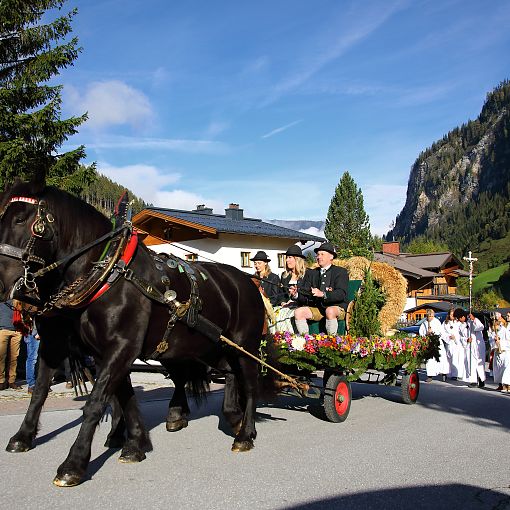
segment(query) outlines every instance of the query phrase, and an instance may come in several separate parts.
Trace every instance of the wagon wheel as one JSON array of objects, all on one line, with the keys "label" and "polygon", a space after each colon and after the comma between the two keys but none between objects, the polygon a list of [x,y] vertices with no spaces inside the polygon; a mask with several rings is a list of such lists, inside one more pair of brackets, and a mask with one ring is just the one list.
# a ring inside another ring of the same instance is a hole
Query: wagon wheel
[{"label": "wagon wheel", "polygon": [[419,393],[420,383],[417,371],[410,372],[410,374],[406,373],[402,376],[401,388],[402,398],[405,404],[414,404],[418,397]]},{"label": "wagon wheel", "polygon": [[325,387],[324,401],[323,403],[326,416],[329,421],[337,423],[345,421],[349,413],[351,404],[352,392],[350,384],[345,376],[340,376],[332,373],[328,378]]}]

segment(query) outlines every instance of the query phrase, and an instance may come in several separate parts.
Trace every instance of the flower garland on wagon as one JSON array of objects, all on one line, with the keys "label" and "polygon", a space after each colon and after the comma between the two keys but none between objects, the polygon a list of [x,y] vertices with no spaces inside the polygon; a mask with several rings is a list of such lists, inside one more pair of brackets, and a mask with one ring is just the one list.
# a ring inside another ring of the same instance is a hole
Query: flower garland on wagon
[{"label": "flower garland on wagon", "polygon": [[313,371],[318,369],[331,368],[344,370],[349,380],[356,380],[364,372],[369,369],[373,369],[381,371],[391,371],[404,366],[408,372],[414,371],[427,360],[433,357],[439,360],[439,336],[435,335],[424,337],[419,336],[402,338],[373,336],[369,338],[364,337],[340,336],[328,335],[324,333],[301,336],[287,332],[276,332],[273,336],[274,344],[278,352],[278,358],[281,363],[294,367],[301,371]]}]

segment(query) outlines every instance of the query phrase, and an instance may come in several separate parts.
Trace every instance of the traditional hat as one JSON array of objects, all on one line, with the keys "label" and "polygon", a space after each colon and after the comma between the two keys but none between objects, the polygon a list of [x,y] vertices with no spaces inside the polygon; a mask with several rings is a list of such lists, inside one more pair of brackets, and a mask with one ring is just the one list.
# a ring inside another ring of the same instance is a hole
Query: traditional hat
[{"label": "traditional hat", "polygon": [[271,258],[270,260],[267,255],[264,251],[258,251],[253,258],[249,259],[252,261],[261,261],[270,262]]},{"label": "traditional hat", "polygon": [[318,248],[314,249],[315,254],[319,251],[325,251],[332,254],[336,259],[337,255],[333,244],[328,242],[321,244]]},{"label": "traditional hat", "polygon": [[304,259],[305,257],[302,252],[301,248],[297,245],[294,244],[288,248],[285,254],[286,256],[290,256],[299,257]]}]

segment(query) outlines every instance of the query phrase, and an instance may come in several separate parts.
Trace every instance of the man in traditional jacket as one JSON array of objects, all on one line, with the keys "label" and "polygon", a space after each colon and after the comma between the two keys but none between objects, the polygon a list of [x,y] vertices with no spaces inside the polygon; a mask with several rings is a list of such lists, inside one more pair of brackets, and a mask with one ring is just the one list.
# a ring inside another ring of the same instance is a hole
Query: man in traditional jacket
[{"label": "man in traditional jacket", "polygon": [[314,250],[319,268],[307,271],[303,279],[303,284],[299,292],[296,287],[290,287],[289,292],[292,298],[297,300],[300,307],[295,310],[295,320],[298,333],[303,335],[309,332],[307,320],[311,319],[317,321],[326,318],[326,332],[331,335],[336,335],[338,328],[338,319],[343,320],[347,306],[347,294],[349,277],[346,269],[333,265],[332,261],[337,257],[333,244],[326,242]]},{"label": "man in traditional jacket", "polygon": [[469,336],[467,340],[466,353],[466,372],[464,380],[469,383],[469,386],[474,387],[478,384],[481,388],[485,386],[485,367],[486,349],[482,331],[485,327],[480,320],[470,313],[467,319],[468,330]]}]

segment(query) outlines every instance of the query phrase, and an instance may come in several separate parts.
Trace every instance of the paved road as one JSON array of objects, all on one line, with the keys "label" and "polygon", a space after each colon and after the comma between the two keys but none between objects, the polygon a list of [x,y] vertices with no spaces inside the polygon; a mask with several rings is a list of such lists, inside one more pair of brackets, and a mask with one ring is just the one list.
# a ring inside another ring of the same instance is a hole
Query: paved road
[{"label": "paved road", "polygon": [[155,448],[141,464],[125,465],[117,462],[118,451],[102,447],[109,425],[103,423],[96,433],[88,479],[78,487],[65,489],[54,487],[51,480],[77,434],[83,402],[74,400],[57,386],[43,413],[36,448],[24,454],[9,454],[2,449],[19,425],[28,400],[11,397],[4,391],[0,397],[0,467],[2,474],[2,499],[4,506],[16,509],[30,508],[83,509],[97,508],[206,509],[314,509],[331,508],[354,509],[510,509],[510,396],[496,392],[491,384],[484,390],[468,388],[460,383],[440,383],[422,384],[419,402],[411,407],[400,402],[399,388],[354,384],[351,412],[344,424],[333,424],[320,419],[313,407],[314,401],[288,397],[260,407],[256,447],[251,453],[235,454],[230,452],[232,438],[222,419],[217,417],[223,395],[220,388],[212,392],[206,405],[193,410],[193,420],[188,428],[178,433],[167,433],[164,424],[170,384],[161,376],[136,374],[134,380],[141,402],[141,408]]}]

